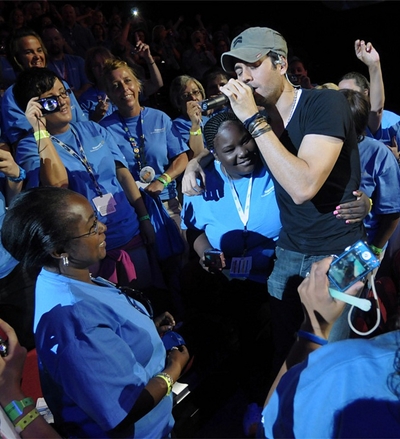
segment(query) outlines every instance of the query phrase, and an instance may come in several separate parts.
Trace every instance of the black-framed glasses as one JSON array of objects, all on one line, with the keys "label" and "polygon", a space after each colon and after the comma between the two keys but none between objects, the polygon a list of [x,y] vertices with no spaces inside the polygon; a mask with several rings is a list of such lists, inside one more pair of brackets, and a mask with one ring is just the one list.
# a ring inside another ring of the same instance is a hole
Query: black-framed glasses
[{"label": "black-framed glasses", "polygon": [[96,214],[95,217],[93,224],[90,229],[89,232],[86,233],[75,237],[69,238],[72,239],[76,239],[88,236],[90,236],[98,234],[99,227],[98,218]]},{"label": "black-framed glasses", "polygon": [[52,97],[58,100],[59,98],[66,99],[72,92],[72,90],[70,89],[66,89],[63,91],[59,93],[61,94],[57,95],[52,95]]},{"label": "black-framed glasses", "polygon": [[188,101],[186,100],[191,100],[193,98],[197,98],[200,94],[201,96],[201,91],[199,90],[192,90],[194,91],[183,93],[181,96],[183,100]]}]

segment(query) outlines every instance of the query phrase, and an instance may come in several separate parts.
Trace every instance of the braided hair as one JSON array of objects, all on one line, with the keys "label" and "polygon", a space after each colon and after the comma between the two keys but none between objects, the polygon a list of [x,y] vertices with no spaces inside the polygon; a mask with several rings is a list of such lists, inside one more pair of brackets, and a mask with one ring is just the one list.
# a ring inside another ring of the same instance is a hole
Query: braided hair
[{"label": "braided hair", "polygon": [[207,149],[212,150],[214,149],[214,140],[218,133],[220,129],[226,121],[232,121],[242,125],[240,121],[234,113],[230,111],[224,111],[213,116],[207,121],[204,127],[204,137],[206,141],[206,145]]}]

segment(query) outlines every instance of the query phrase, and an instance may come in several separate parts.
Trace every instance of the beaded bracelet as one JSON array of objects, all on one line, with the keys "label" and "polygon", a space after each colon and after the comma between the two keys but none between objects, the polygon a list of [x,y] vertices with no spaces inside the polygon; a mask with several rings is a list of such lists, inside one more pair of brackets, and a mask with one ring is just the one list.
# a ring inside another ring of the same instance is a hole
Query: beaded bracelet
[{"label": "beaded bracelet", "polygon": [[164,373],[157,374],[156,377],[163,379],[166,383],[168,388],[167,391],[166,396],[170,395],[174,382],[170,375],[166,373],[162,372]]},{"label": "beaded bracelet", "polygon": [[13,182],[18,182],[23,181],[26,177],[26,173],[24,169],[18,165],[19,169],[20,172],[18,177],[7,177],[8,179],[9,180]]},{"label": "beaded bracelet", "polygon": [[32,398],[28,397],[23,399],[19,401],[15,400],[12,401],[4,407],[4,410],[11,422],[14,422],[17,418],[23,414],[23,413],[24,408],[35,403]]},{"label": "beaded bracelet", "polygon": [[148,213],[147,215],[145,215],[139,218],[139,222],[145,221],[146,220],[150,220],[150,217]]},{"label": "beaded bracelet", "polygon": [[297,331],[297,336],[300,338],[302,338],[312,342],[316,344],[322,345],[326,345],[328,342],[328,340],[322,338],[314,334],[302,330],[298,330],[300,331]]},{"label": "beaded bracelet", "polygon": [[32,422],[39,416],[40,416],[39,412],[35,409],[33,409],[17,423],[15,425],[15,429],[18,434],[19,434]]},{"label": "beaded bracelet", "polygon": [[167,187],[169,183],[160,176],[160,177],[157,178],[157,180],[161,182],[164,186],[165,189]]},{"label": "beaded bracelet", "polygon": [[36,141],[38,141],[44,138],[48,138],[50,137],[50,133],[48,131],[44,130],[40,130],[35,132],[34,133],[34,137]]}]

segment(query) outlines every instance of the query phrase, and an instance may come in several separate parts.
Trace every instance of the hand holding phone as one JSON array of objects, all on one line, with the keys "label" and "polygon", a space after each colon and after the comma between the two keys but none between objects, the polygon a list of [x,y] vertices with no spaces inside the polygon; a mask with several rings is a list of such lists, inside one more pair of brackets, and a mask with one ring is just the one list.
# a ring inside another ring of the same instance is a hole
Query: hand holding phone
[{"label": "hand holding phone", "polygon": [[219,250],[206,250],[204,253],[204,266],[207,267],[210,272],[214,272],[221,271],[226,266],[224,254]]}]

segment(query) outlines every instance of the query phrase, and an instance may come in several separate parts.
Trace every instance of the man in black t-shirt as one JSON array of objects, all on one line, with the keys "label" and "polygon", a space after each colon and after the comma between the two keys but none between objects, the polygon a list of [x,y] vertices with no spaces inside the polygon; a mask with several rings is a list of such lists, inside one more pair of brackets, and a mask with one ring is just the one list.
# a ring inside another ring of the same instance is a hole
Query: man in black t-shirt
[{"label": "man in black t-shirt", "polygon": [[[275,266],[268,282],[273,330],[275,353],[274,373],[278,371],[295,339],[296,332],[300,326],[303,314],[297,290],[298,285],[310,270],[312,263],[332,254],[340,254],[346,247],[364,237],[362,222],[347,222],[337,219],[333,213],[339,205],[357,199],[353,192],[358,190],[361,176],[357,140],[348,103],[336,90],[306,90],[293,87],[287,77],[287,43],[280,33],[268,28],[253,27],[244,31],[232,41],[231,50],[222,54],[221,63],[225,71],[236,74],[237,79],[232,79],[220,89],[229,99],[232,109],[256,141],[260,152],[274,180],[277,199],[281,215],[282,229],[277,245]],[[345,338],[349,335],[347,320],[342,318],[331,333],[330,341]],[[268,116],[259,112],[259,106],[264,107]]]}]

